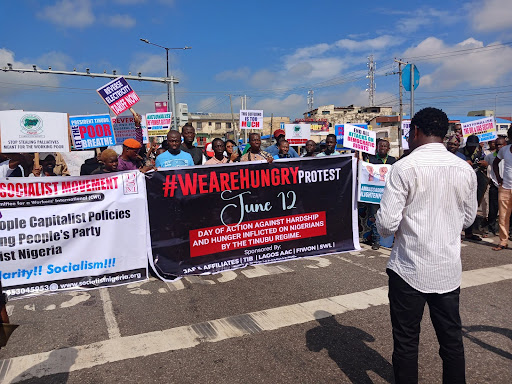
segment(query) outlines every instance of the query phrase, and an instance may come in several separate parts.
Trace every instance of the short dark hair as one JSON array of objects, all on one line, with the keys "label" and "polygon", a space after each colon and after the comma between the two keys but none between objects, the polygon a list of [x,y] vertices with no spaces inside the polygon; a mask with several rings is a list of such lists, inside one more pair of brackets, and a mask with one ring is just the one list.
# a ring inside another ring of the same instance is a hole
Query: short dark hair
[{"label": "short dark hair", "polygon": [[279,144],[280,145],[282,144],[280,143],[285,143],[289,144],[289,142],[285,139],[284,139],[280,141]]},{"label": "short dark hair", "polygon": [[446,113],[439,109],[431,107],[426,108],[422,109],[415,114],[411,121],[411,126],[417,127],[426,136],[434,136],[442,138],[446,136],[448,129],[449,125],[449,121]]},{"label": "short dark hair", "polygon": [[258,133],[252,132],[254,133],[250,133],[248,137],[249,141],[252,139],[250,138],[256,135],[260,136],[260,137],[262,136]]},{"label": "short dark hair", "polygon": [[195,130],[194,126],[190,123],[186,123],[186,124],[182,126],[181,131],[182,133],[184,129],[187,128],[191,128]]},{"label": "short dark hair", "polygon": [[220,141],[225,144],[225,142],[220,138],[216,138],[212,140],[211,145],[212,143],[212,149],[213,147],[214,146],[216,141]]},{"label": "short dark hair", "polygon": [[326,137],[326,142],[327,140],[327,139],[331,137],[335,139],[337,142],[337,138],[335,134],[328,134]]}]

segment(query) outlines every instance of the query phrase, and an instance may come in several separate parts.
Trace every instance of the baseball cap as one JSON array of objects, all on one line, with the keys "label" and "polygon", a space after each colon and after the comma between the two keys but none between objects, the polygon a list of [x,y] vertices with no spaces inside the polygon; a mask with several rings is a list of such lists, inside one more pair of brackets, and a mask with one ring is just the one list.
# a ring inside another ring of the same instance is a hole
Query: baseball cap
[{"label": "baseball cap", "polygon": [[129,148],[138,149],[142,147],[141,143],[134,139],[130,138],[128,139],[127,139],[123,142],[123,146],[125,146]]},{"label": "baseball cap", "polygon": [[277,138],[282,135],[285,135],[285,131],[282,129],[279,129],[275,130],[273,134],[275,139],[276,138]]}]

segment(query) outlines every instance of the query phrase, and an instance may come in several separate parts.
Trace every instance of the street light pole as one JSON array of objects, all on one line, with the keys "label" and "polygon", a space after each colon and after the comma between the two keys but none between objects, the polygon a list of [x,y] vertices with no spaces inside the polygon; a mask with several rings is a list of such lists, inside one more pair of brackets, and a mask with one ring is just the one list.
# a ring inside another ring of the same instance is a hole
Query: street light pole
[{"label": "street light pole", "polygon": [[[168,112],[169,110],[169,103],[170,105],[172,114],[173,122],[173,128],[177,130],[178,128],[177,124],[177,120],[175,108],[175,99],[174,78],[171,78],[170,84],[167,82],[167,90]],[[140,38],[140,41],[162,48],[166,50],[166,75],[169,80],[169,50],[185,50],[193,48],[188,46],[180,48],[175,48],[165,47],[151,42],[147,39]]]}]

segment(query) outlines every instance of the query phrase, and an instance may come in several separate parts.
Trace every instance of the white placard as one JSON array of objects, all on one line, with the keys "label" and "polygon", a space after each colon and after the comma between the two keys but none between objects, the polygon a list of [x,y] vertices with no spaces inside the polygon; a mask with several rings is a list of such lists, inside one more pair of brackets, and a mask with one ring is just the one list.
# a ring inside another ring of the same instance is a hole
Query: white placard
[{"label": "white placard", "polygon": [[402,125],[401,129],[402,133],[402,146],[403,150],[407,150],[409,149],[409,145],[408,140],[410,132],[410,125],[411,121],[409,120],[402,120]]},{"label": "white placard", "polygon": [[240,129],[263,129],[263,110],[240,110]]},{"label": "white placard", "polygon": [[51,152],[69,152],[68,115],[63,113],[21,111],[0,111],[1,152],[10,153]]},{"label": "white placard", "polygon": [[311,131],[311,124],[285,124],[285,137],[287,141],[288,141],[290,145],[303,145],[310,139]]},{"label": "white placard", "polygon": [[[135,121],[132,115],[122,116],[112,117],[112,123],[115,135],[117,145],[122,145],[124,141],[129,138],[136,139],[135,126]],[[144,144],[148,143],[148,132],[146,124],[146,119],[143,115],[141,125],[143,136],[143,142]]]},{"label": "white placard", "polygon": [[474,134],[478,136],[480,142],[486,142],[494,140],[497,138],[497,134],[494,117],[493,116],[471,121],[461,124],[464,139],[466,142],[467,137]]},{"label": "white placard", "polygon": [[344,124],[344,136],[343,145],[344,147],[368,153],[374,155],[376,150],[376,133],[367,129],[366,129],[349,124]]}]

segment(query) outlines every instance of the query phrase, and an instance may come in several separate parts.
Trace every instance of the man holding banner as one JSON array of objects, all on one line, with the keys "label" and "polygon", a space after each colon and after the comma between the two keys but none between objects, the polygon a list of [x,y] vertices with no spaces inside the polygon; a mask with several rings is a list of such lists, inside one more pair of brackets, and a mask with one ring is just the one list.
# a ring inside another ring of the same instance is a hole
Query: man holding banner
[{"label": "man holding banner", "polygon": [[448,118],[443,111],[433,108],[425,108],[416,113],[411,122],[409,145],[412,152],[393,166],[389,174],[381,202],[381,207],[376,216],[376,225],[381,236],[395,235],[395,241],[387,267],[389,278],[389,297],[394,346],[392,361],[396,383],[418,383],[418,357],[420,326],[425,304],[429,305],[430,315],[440,346],[439,353],[443,361],[443,383],[465,383],[465,361],[459,305],[460,285],[462,276],[460,231],[473,223],[477,213],[476,189],[477,185],[475,173],[469,164],[457,158],[446,150],[443,141],[448,129]]},{"label": "man holding banner", "polygon": [[[391,165],[396,162],[396,158],[388,155],[390,148],[390,143],[386,140],[383,139],[378,141],[377,148],[377,153],[374,155],[369,155],[368,162],[372,164],[384,164]],[[375,204],[368,204],[367,208],[369,209],[368,215],[370,223],[370,228],[372,232],[373,241],[372,248],[374,250],[378,250],[380,247],[380,236],[377,230],[375,222],[375,216],[381,205]]]}]

